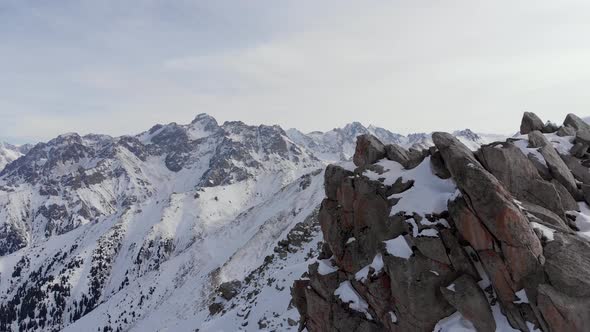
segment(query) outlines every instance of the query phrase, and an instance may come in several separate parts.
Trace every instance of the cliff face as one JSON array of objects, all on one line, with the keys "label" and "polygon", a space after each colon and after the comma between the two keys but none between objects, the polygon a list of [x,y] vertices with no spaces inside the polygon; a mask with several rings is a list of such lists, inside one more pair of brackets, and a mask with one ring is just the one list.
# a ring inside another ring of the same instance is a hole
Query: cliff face
[{"label": "cliff face", "polygon": [[590,194],[590,126],[573,114],[568,115],[562,127],[549,123],[545,124],[533,113],[525,113],[521,126],[521,136],[483,146],[474,152],[450,134],[434,133],[432,137],[435,147],[422,151],[408,151],[396,145],[385,145],[369,134],[358,138],[353,165],[329,166],[325,173],[326,197],[321,206],[319,217],[325,243],[318,261],[310,266],[308,275],[294,283],[292,290],[293,302],[301,314],[301,327],[313,331],[443,331],[461,327],[467,330],[488,331],[502,330],[581,331],[590,324],[590,243],[586,231],[590,229],[587,217]]}]

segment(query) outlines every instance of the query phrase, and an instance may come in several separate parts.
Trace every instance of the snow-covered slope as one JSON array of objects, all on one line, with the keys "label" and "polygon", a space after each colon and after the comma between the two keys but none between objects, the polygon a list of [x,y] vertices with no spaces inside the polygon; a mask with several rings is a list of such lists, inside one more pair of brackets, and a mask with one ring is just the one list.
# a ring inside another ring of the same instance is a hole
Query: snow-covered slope
[{"label": "snow-covered slope", "polygon": [[[159,125],[135,136],[121,136],[64,134],[46,143],[40,143],[22,155],[11,155],[11,160],[0,174],[0,330],[41,331],[55,330],[80,331],[186,331],[286,330],[296,329],[296,311],[290,307],[289,286],[305,272],[309,263],[315,259],[321,240],[316,213],[324,196],[323,171],[327,163],[345,163],[353,155],[357,135],[372,133],[385,142],[410,146],[419,142],[377,127],[364,127],[357,122],[329,132],[304,134],[293,129],[286,132],[277,126],[250,126],[240,122],[227,122],[220,125],[210,116],[201,113],[192,123]],[[481,138],[465,137],[474,144],[482,143]]]},{"label": "snow-covered slope", "polygon": [[12,162],[27,153],[33,146],[27,144],[21,146],[17,146],[6,143],[0,142],[0,171],[5,168],[6,165]]}]

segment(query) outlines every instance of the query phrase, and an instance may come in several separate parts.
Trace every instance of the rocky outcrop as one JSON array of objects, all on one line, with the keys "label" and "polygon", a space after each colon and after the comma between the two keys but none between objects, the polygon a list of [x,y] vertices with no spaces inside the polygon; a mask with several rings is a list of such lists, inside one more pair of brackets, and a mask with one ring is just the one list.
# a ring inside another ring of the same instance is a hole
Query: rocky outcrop
[{"label": "rocky outcrop", "polygon": [[520,131],[521,134],[527,134],[531,132],[536,130],[540,131],[544,129],[544,124],[542,120],[535,114],[531,112],[525,112],[521,122]]},{"label": "rocky outcrop", "polygon": [[476,327],[477,331],[486,332],[492,332],[496,331],[496,324],[494,319],[486,297],[484,293],[472,277],[468,275],[463,275],[451,283],[451,285],[440,289],[446,300],[450,303],[467,319]]},{"label": "rocky outcrop", "polygon": [[[301,314],[301,327],[313,331],[432,331],[438,322],[456,312],[471,323],[479,332],[507,328],[497,315],[504,315],[512,328],[527,332],[533,326],[543,331],[582,331],[590,322],[590,241],[577,233],[576,219],[579,202],[587,195],[590,202],[590,160],[565,153],[563,148],[556,149],[551,137],[565,131],[554,125],[545,124],[533,113],[525,113],[520,130],[527,136],[487,145],[473,152],[450,133],[435,133],[431,136],[436,147],[413,154],[395,145],[384,146],[375,137],[365,137],[358,142],[355,158],[356,170],[334,165],[328,166],[325,179],[326,197],[320,211],[320,222],[325,242],[321,260],[309,268],[308,279],[296,282],[292,288],[293,302]],[[577,117],[569,114],[563,127],[579,132],[588,126]],[[575,139],[583,143],[584,132]]]},{"label": "rocky outcrop", "polygon": [[564,121],[564,126],[567,126],[572,128],[576,130],[576,131],[583,130],[590,130],[590,125],[586,123],[586,122],[579,117],[574,114],[570,113],[566,117]]},{"label": "rocky outcrop", "polygon": [[362,135],[357,138],[357,143],[355,153],[353,159],[355,165],[360,167],[372,164],[378,160],[383,158],[386,156],[385,145],[374,136],[369,134]]}]

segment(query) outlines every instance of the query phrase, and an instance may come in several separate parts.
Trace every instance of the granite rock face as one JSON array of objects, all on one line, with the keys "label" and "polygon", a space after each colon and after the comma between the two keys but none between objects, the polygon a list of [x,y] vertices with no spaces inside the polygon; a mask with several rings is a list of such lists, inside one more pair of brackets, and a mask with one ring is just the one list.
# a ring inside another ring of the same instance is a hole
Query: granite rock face
[{"label": "granite rock face", "polygon": [[[478,151],[472,151],[451,134],[435,133],[431,136],[436,147],[420,152],[415,162],[409,163],[411,153],[396,146],[385,146],[373,138],[359,140],[355,157],[356,170],[334,165],[329,166],[325,174],[326,197],[320,210],[320,221],[325,242],[323,258],[309,268],[308,279],[293,284],[293,302],[301,314],[301,327],[313,331],[432,331],[448,316],[459,315],[470,322],[479,332],[507,328],[505,321],[514,329],[526,331],[532,326],[543,331],[583,331],[590,323],[590,241],[578,230],[580,202],[590,195],[590,160],[571,155],[566,145],[583,140],[587,125],[578,117],[569,114],[562,128],[575,131],[572,139],[563,140],[556,125],[548,129],[536,115],[525,112],[520,131],[526,136],[482,146]],[[344,286],[353,296],[341,296]],[[544,173],[539,165],[547,167]]]},{"label": "granite rock face", "polygon": [[541,131],[545,127],[543,121],[535,114],[531,112],[525,112],[523,116],[520,128],[520,133],[523,134],[527,134],[531,132],[536,130]]}]

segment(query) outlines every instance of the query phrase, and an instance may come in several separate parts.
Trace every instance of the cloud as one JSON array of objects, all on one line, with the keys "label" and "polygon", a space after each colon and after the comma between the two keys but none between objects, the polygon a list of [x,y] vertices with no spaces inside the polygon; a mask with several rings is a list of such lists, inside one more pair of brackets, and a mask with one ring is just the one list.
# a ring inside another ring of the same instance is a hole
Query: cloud
[{"label": "cloud", "polygon": [[[13,27],[3,32],[10,42],[0,47],[9,56],[0,63],[0,106],[13,125],[0,123],[0,136],[22,136],[46,139],[64,131],[101,132],[115,135],[143,131],[156,122],[189,121],[196,113],[207,112],[222,120],[242,120],[249,123],[267,123],[310,130],[326,130],[354,120],[375,124],[403,133],[418,131],[451,130],[467,127],[481,131],[509,133],[517,128],[522,111],[534,111],[544,118],[558,122],[569,112],[586,113],[589,105],[585,89],[589,82],[590,71],[585,64],[590,48],[582,42],[590,29],[583,14],[590,6],[582,1],[551,2],[499,1],[484,3],[461,1],[388,2],[384,1],[304,1],[279,2],[189,1],[171,3],[162,1],[105,2],[84,1],[82,5],[37,8],[37,18],[26,18],[28,26],[20,30]],[[9,23],[15,23],[28,10],[20,6],[21,16],[9,11]]]}]

